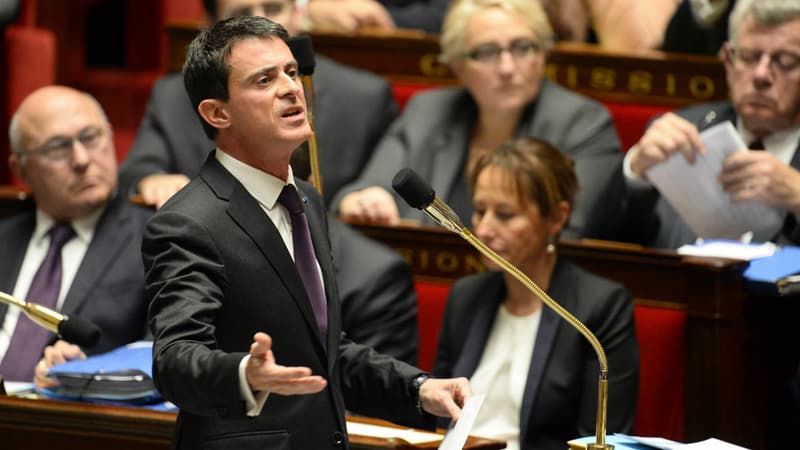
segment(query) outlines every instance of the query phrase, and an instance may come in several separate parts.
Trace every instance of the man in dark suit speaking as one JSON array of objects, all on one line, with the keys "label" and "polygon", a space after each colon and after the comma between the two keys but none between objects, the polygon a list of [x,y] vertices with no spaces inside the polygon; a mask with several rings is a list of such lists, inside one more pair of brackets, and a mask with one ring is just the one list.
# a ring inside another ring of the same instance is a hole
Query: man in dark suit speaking
[{"label": "man in dark suit speaking", "polygon": [[[370,157],[375,146],[397,114],[397,109],[388,83],[377,75],[347,66],[320,55],[315,55],[316,65],[313,77],[315,92],[315,132],[318,139],[321,176],[326,204],[340,188],[357,177]],[[186,94],[180,74],[172,74],[158,81],[155,85],[134,142],[120,169],[120,186],[129,193],[138,192],[146,202],[159,206],[197,174],[213,144],[204,135]],[[259,15],[281,24],[292,34],[299,32],[303,16],[302,9],[292,0],[277,0],[266,2],[255,0],[205,0],[203,4],[211,22],[236,16]]]},{"label": "man in dark suit speaking", "polygon": [[209,136],[214,136],[217,147],[194,180],[169,200],[148,223],[143,242],[150,325],[154,335],[154,379],[161,394],[181,408],[173,447],[181,449],[210,448],[308,449],[347,448],[345,409],[419,426],[434,426],[432,414],[456,417],[471,391],[466,379],[428,379],[424,372],[341,337],[340,311],[322,201],[309,184],[294,179],[289,163],[292,152],[311,135],[303,91],[297,72],[297,64],[285,42],[287,35],[282,26],[260,17],[242,17],[218,22],[190,43],[183,72],[187,90]]}]

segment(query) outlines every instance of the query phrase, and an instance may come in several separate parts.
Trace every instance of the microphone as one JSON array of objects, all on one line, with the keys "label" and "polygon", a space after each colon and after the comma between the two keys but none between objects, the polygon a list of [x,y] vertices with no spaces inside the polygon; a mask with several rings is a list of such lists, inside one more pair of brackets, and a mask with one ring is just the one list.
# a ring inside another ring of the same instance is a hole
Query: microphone
[{"label": "microphone", "polygon": [[304,90],[307,108],[307,115],[309,124],[312,130],[312,134],[309,140],[309,157],[311,177],[312,184],[314,185],[320,194],[322,194],[322,185],[320,172],[318,150],[314,122],[314,93],[313,80],[312,76],[315,68],[315,57],[312,42],[310,37],[306,35],[300,35],[289,38],[287,44],[298,64],[298,70]]},{"label": "microphone", "polygon": [[65,340],[83,347],[90,347],[98,342],[100,335],[100,330],[98,326],[91,322],[75,316],[66,315],[41,305],[18,299],[4,292],[0,292],[0,302],[15,306],[21,308],[26,315],[33,321],[43,327],[59,335]]},{"label": "microphone", "polygon": [[392,182],[393,188],[410,206],[424,211],[443,227],[459,235],[484,255],[518,280],[541,299],[549,307],[583,335],[591,344],[598,357],[600,368],[598,391],[598,407],[596,423],[596,443],[587,445],[588,450],[610,450],[614,447],[605,443],[607,407],[608,377],[608,365],[605,352],[598,340],[588,328],[568,311],[555,301],[519,269],[500,256],[482,242],[463,225],[457,215],[447,204],[437,197],[433,188],[412,169],[404,168],[395,175]]}]

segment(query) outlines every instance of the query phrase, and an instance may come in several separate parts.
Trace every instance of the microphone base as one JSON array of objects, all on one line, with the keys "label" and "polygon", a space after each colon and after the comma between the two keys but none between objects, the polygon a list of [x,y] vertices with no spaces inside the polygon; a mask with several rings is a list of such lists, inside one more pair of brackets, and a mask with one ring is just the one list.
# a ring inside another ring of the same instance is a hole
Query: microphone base
[{"label": "microphone base", "polygon": [[589,450],[613,450],[615,446],[608,444],[603,444],[589,443],[591,444],[587,444],[586,449]]}]

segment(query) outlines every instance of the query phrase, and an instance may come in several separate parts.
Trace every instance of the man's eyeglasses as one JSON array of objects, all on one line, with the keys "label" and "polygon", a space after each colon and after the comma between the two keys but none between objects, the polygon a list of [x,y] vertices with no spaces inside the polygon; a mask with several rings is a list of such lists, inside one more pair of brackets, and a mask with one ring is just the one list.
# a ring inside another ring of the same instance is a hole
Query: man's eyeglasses
[{"label": "man's eyeglasses", "polygon": [[795,70],[800,66],[800,54],[787,51],[780,51],[768,53],[759,50],[731,47],[728,48],[729,57],[737,69],[753,69],[759,65],[765,55],[768,57],[770,68],[777,72],[786,74]]},{"label": "man's eyeglasses", "polygon": [[[257,5],[240,7],[231,11],[230,17],[238,17],[262,15],[268,18],[280,16],[290,5],[285,1],[266,1]],[[260,13],[258,10],[259,6],[261,9]]]},{"label": "man's eyeglasses", "polygon": [[465,53],[465,57],[477,62],[489,64],[495,63],[499,60],[502,53],[508,51],[511,56],[514,60],[522,60],[540,52],[541,48],[540,44],[535,41],[527,39],[518,39],[510,43],[509,47],[502,47],[496,44],[492,43],[480,45]]},{"label": "man's eyeglasses", "polygon": [[38,156],[52,162],[64,162],[70,160],[73,154],[74,148],[76,140],[88,152],[93,152],[103,148],[107,132],[104,128],[88,127],[81,130],[76,137],[57,136],[50,139],[39,148],[26,153]]}]

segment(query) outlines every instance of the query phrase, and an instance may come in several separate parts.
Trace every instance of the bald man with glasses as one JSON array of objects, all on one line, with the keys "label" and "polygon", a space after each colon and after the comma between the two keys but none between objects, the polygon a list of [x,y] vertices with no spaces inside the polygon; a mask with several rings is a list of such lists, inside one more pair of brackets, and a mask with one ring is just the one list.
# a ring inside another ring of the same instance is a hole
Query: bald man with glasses
[{"label": "bald man with glasses", "polygon": [[9,130],[12,152],[8,160],[13,174],[29,188],[35,201],[36,207],[0,221],[0,239],[3,249],[0,261],[0,291],[94,322],[102,330],[99,342],[91,347],[82,349],[61,340],[44,349],[45,345],[56,340],[56,336],[33,323],[16,308],[0,305],[0,375],[15,381],[32,381],[35,369],[38,385],[50,384],[46,376],[48,367],[68,359],[81,358],[88,354],[104,352],[144,337],[146,306],[143,265],[139,251],[145,223],[151,214],[150,210],[129,204],[126,198],[117,195],[117,167],[111,127],[100,105],[88,94],[64,86],[48,86],[35,91],[24,100],[12,119]]},{"label": "bald man with glasses", "polygon": [[696,236],[668,203],[659,197],[647,180],[647,171],[663,162],[677,152],[690,161],[706,151],[698,134],[705,129],[726,121],[731,122],[750,151],[737,152],[725,161],[718,181],[734,202],[754,201],[778,208],[785,214],[785,221],[765,239],[782,244],[800,245],[800,227],[797,220],[800,215],[800,3],[795,0],[739,0],[731,14],[729,26],[730,36],[720,53],[724,63],[730,90],[730,101],[695,106],[662,116],[653,122],[639,142],[632,147],[626,156],[624,169],[628,184],[635,193],[635,220],[641,224],[634,227],[643,233],[638,237],[643,243],[659,247],[674,248],[694,241]]}]

